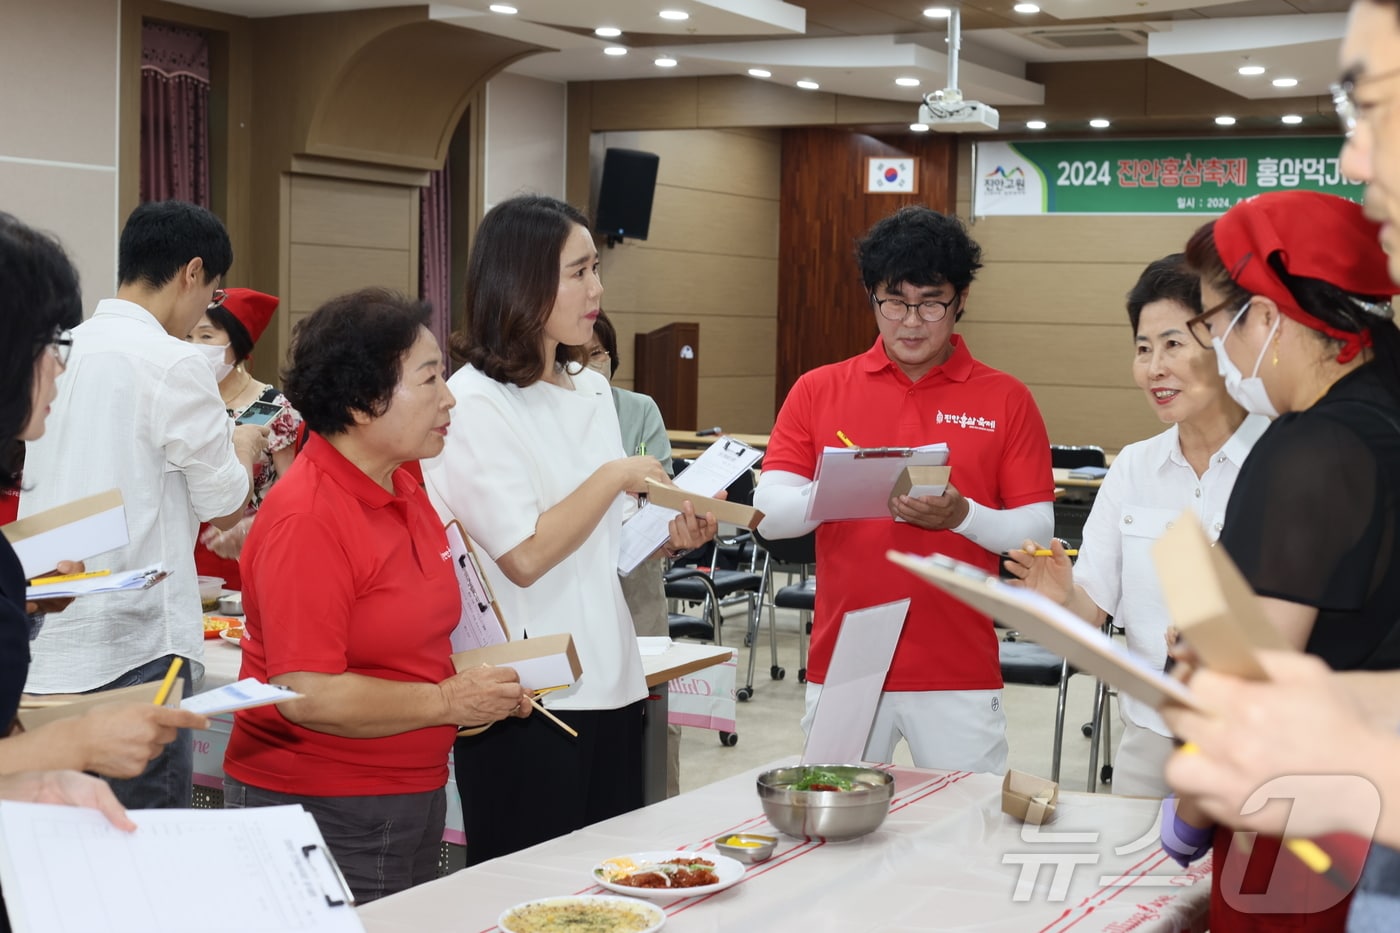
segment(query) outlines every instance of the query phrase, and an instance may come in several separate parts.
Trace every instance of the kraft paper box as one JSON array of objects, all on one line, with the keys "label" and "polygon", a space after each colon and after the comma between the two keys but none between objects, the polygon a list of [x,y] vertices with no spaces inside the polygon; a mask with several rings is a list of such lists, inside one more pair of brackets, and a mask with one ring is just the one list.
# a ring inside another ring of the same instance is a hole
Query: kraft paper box
[{"label": "kraft paper box", "polygon": [[[153,681],[127,687],[91,694],[76,694],[22,695],[17,717],[20,724],[26,731],[31,731],[51,722],[83,714],[100,705],[116,702],[152,703],[162,687],[162,681]],[[182,698],[184,681],[177,677],[163,705],[178,709]]]},{"label": "kraft paper box", "polygon": [[1153,546],[1152,555],[1171,620],[1207,668],[1247,679],[1267,679],[1254,654],[1259,650],[1290,650],[1290,646],[1267,620],[1253,591],[1224,550],[1213,546],[1195,515],[1188,510],[1175,520]]},{"label": "kraft paper box", "polygon": [[100,554],[126,546],[129,540],[122,496],[119,490],[112,489],[49,509],[4,526],[0,531],[11,544],[22,565],[26,577],[33,578],[53,571],[60,560],[85,561]]},{"label": "kraft paper box", "polygon": [[905,468],[900,474],[891,492],[891,498],[905,495],[915,497],[943,495],[950,476],[950,466],[911,466]]},{"label": "kraft paper box", "polygon": [[697,516],[713,513],[717,520],[752,530],[756,529],[764,517],[762,512],[750,506],[697,494],[689,491],[648,479],[648,502],[678,511],[682,510],[684,501],[690,501]]},{"label": "kraft paper box", "polygon": [[1002,811],[1017,820],[1034,825],[1040,825],[1047,822],[1053,817],[1058,799],[1058,785],[1052,781],[1020,771],[1009,770],[1003,779],[1002,794]]},{"label": "kraft paper box", "polygon": [[538,691],[570,686],[581,676],[582,670],[571,634],[564,633],[530,638],[490,645],[453,654],[452,659],[458,671],[484,664],[513,668],[518,673],[522,686],[531,691]]}]

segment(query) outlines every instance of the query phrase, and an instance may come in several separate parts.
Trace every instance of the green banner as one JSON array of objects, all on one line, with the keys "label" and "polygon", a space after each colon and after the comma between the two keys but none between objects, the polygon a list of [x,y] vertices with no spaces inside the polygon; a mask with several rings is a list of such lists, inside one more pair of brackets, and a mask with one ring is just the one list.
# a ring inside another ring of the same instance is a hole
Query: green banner
[{"label": "green banner", "polygon": [[976,143],[973,208],[974,216],[1057,214],[1215,214],[1254,194],[1282,190],[1315,190],[1360,201],[1363,187],[1344,178],[1339,167],[1342,137],[1278,137],[1250,138],[990,142]]}]

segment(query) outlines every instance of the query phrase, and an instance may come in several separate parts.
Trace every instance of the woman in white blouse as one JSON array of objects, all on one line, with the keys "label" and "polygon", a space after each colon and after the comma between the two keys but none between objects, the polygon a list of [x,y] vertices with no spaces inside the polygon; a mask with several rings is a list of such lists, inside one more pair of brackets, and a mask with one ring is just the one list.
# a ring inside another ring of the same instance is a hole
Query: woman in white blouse
[{"label": "woman in white blouse", "polygon": [[[642,710],[647,691],[632,622],[617,577],[623,517],[631,494],[644,493],[646,479],[669,480],[654,456],[625,456],[608,381],[583,365],[603,292],[587,217],[570,206],[547,196],[519,196],[499,204],[484,217],[471,251],[466,292],[466,327],[452,338],[453,357],[464,364],[448,382],[459,403],[443,454],[423,464],[426,486],[442,517],[459,519],[484,555],[483,566],[514,638],[570,632],[584,673],[576,686],[549,695],[549,707],[580,733],[573,739],[543,717],[500,724],[455,744],[455,768],[464,817],[469,865],[503,855],[643,805]],[[671,523],[667,554],[694,548],[715,535],[714,517],[698,518],[689,508]]]},{"label": "woman in white blouse", "polygon": [[[1241,464],[1269,421],[1249,415],[1229,397],[1212,351],[1203,348],[1188,334],[1187,321],[1202,310],[1199,281],[1178,253],[1149,264],[1128,296],[1128,314],[1135,333],[1133,376],[1159,419],[1171,426],[1157,436],[1123,447],[1105,478],[1085,525],[1077,562],[1072,565],[1059,541],[1052,543],[1053,556],[1034,559],[1027,550],[1013,550],[1007,568],[1043,594],[1064,603],[1085,619],[1100,625],[1109,614],[1125,631],[1129,648],[1158,670],[1165,666],[1169,620],[1151,558],[1150,547],[1180,513],[1191,508],[1213,540],[1219,535],[1226,506]],[[1113,775],[1113,791],[1119,794],[1160,797],[1169,793],[1161,772],[1172,749],[1171,732],[1154,710],[1132,697],[1119,694],[1123,731]]]}]

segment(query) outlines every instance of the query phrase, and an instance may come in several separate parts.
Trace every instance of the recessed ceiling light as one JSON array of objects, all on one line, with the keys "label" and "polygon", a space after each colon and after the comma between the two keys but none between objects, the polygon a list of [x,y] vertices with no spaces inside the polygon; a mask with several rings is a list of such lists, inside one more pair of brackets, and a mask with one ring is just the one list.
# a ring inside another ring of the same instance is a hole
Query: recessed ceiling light
[{"label": "recessed ceiling light", "polygon": [[1017,3],[1012,7],[1015,12],[1023,14],[1032,14],[1040,12],[1040,7],[1033,3]]},{"label": "recessed ceiling light", "polygon": [[930,18],[949,18],[951,15],[951,9],[946,7],[932,7],[924,10],[923,15]]},{"label": "recessed ceiling light", "polygon": [[1297,78],[1283,77],[1281,78],[1277,78],[1272,81],[1273,86],[1281,88],[1289,88],[1294,87],[1299,83]]},{"label": "recessed ceiling light", "polygon": [[1041,120],[1028,120],[1025,125],[1027,129],[1034,130],[1041,130],[1045,129],[1047,125],[1045,121]]},{"label": "recessed ceiling light", "polygon": [[759,68],[750,68],[747,72],[749,75],[757,78],[767,78],[771,77],[771,72],[765,69]]},{"label": "recessed ceiling light", "polygon": [[1264,74],[1266,70],[1264,66],[1256,65],[1246,65],[1238,68],[1238,74],[1245,76],[1255,76]]},{"label": "recessed ceiling light", "polygon": [[517,14],[519,10],[515,7],[507,4],[490,4],[489,10],[495,13],[509,15]]},{"label": "recessed ceiling light", "polygon": [[1099,129],[1108,128],[1111,124],[1108,119],[1100,118],[1094,118],[1089,121],[1089,125],[1093,128]]},{"label": "recessed ceiling light", "polygon": [[672,21],[683,21],[688,19],[689,15],[687,12],[678,10],[662,10],[659,14],[661,18]]},{"label": "recessed ceiling light", "polygon": [[797,87],[808,90],[814,90],[819,89],[820,86],[818,82],[803,79],[796,82]]},{"label": "recessed ceiling light", "polygon": [[921,123],[913,123],[909,125],[909,129],[913,132],[920,133],[928,132],[930,128],[927,124]]},{"label": "recessed ceiling light", "polygon": [[1303,118],[1301,115],[1291,114],[1281,116],[1281,120],[1284,124],[1293,125],[1297,125],[1303,123]]},{"label": "recessed ceiling light", "polygon": [[675,67],[678,63],[676,59],[669,57],[662,57],[655,59],[654,63],[657,67],[666,68],[670,68]]},{"label": "recessed ceiling light", "polygon": [[1214,118],[1214,122],[1218,125],[1223,126],[1233,126],[1236,122],[1236,118],[1228,115],[1221,115]]},{"label": "recessed ceiling light", "polygon": [[604,54],[611,56],[623,56],[628,54],[628,49],[624,47],[615,45],[613,46],[608,46],[604,48]]},{"label": "recessed ceiling light", "polygon": [[921,82],[920,79],[912,77],[899,77],[895,79],[895,83],[899,86],[904,87],[915,87],[919,86]]},{"label": "recessed ceiling light", "polygon": [[604,38],[615,38],[621,36],[622,32],[620,28],[608,26],[601,26],[594,29],[595,35]]}]

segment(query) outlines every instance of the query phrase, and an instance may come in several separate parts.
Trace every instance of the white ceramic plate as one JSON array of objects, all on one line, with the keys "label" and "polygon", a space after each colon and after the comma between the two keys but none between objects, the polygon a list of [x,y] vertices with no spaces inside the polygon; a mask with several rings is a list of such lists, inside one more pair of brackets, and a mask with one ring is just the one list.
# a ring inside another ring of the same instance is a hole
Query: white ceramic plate
[{"label": "white ceramic plate", "polygon": [[614,859],[627,859],[639,866],[639,870],[647,864],[656,864],[679,858],[702,859],[714,863],[714,871],[719,880],[714,884],[694,887],[672,888],[646,888],[626,886],[606,880],[607,863],[601,863],[593,868],[593,880],[609,890],[630,896],[658,899],[673,899],[707,894],[728,888],[743,878],[745,871],[743,864],[733,858],[717,853],[705,853],[672,850],[631,853]]},{"label": "white ceramic plate", "polygon": [[[529,933],[540,928],[526,923],[531,913],[547,915],[550,911],[567,918],[571,912],[581,912],[574,916],[604,915],[621,910],[646,924],[634,933],[654,933],[664,925],[666,916],[656,905],[629,898],[606,895],[576,895],[540,899],[517,905],[503,912],[498,919],[498,925],[504,933]],[[588,929],[605,929],[599,925]],[[630,929],[619,925],[617,930]]]},{"label": "white ceramic plate", "polygon": [[[241,648],[241,636],[236,636],[230,635],[228,629],[225,629],[218,632],[219,637],[229,643]],[[239,631],[242,631],[241,626]]]}]

